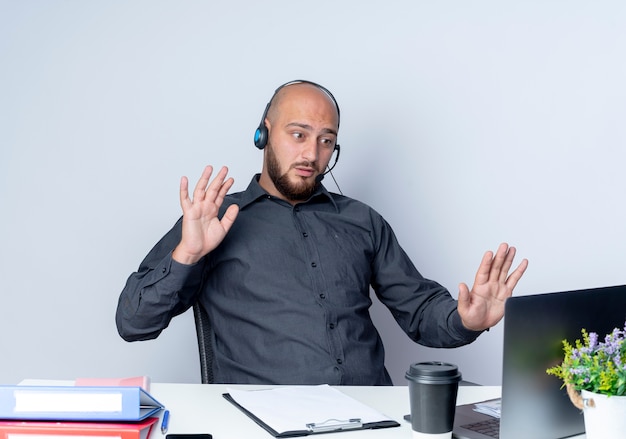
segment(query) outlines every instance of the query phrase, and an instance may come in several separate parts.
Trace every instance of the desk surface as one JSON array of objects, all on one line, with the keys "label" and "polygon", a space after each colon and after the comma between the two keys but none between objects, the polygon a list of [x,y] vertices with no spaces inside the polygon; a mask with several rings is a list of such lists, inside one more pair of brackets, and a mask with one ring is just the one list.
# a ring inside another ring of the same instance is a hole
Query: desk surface
[{"label": "desk surface", "polygon": [[[152,383],[150,393],[170,411],[169,433],[211,433],[215,439],[238,438],[273,438],[265,431],[222,396],[227,387],[246,389],[268,388],[268,386],[241,386]],[[338,388],[346,394],[374,408],[399,422],[401,427],[376,430],[365,430],[340,433],[342,439],[361,438],[381,439],[402,438],[411,438],[410,424],[402,419],[409,411],[408,386],[367,387],[351,386],[343,386]],[[463,404],[500,396],[500,387],[484,386],[460,386],[457,402]],[[162,439],[160,430],[155,428],[150,439]],[[335,434],[334,439],[339,439]]]},{"label": "desk surface", "polygon": [[[223,397],[229,387],[245,390],[272,388],[276,386],[221,385],[162,383],[151,383],[150,394],[170,411],[169,433],[211,433],[214,439],[248,438],[255,439],[273,439],[273,437]],[[402,418],[410,412],[407,386],[382,386],[378,387],[358,386],[339,386],[339,390],[386,415],[400,423],[400,427],[372,430],[347,431],[339,434],[308,436],[309,437],[336,439],[378,439],[411,438],[411,425]],[[502,389],[498,386],[460,386],[457,401],[458,405],[471,403],[499,397]],[[26,380],[20,384],[43,385],[71,385],[72,382],[45,380]],[[149,439],[164,439],[158,424],[153,429]],[[586,435],[579,435],[568,439],[584,439]]]}]

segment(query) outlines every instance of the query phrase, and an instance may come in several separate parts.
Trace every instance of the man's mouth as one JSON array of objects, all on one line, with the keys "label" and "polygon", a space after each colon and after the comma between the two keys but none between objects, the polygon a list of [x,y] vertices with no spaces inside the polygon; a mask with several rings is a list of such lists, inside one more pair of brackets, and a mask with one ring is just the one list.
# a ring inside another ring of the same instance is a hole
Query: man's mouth
[{"label": "man's mouth", "polygon": [[313,176],[316,174],[316,170],[314,168],[307,166],[295,166],[294,169],[295,170],[297,175],[303,177],[308,178]]}]

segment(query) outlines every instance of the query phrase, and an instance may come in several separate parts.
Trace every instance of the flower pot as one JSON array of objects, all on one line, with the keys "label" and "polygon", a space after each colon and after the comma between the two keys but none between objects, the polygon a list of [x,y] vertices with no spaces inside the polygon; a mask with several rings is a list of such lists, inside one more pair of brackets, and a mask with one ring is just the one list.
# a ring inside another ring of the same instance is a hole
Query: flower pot
[{"label": "flower pot", "polygon": [[625,437],[626,427],[626,396],[608,396],[583,390],[581,394],[584,404],[583,410],[586,435],[586,439],[616,439]]}]

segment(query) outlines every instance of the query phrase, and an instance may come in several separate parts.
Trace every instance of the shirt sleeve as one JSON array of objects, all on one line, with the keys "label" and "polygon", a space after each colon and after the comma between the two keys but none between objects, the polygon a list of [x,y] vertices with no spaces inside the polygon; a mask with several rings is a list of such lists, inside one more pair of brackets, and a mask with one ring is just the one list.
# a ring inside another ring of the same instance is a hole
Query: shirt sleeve
[{"label": "shirt sleeve", "polygon": [[421,345],[432,347],[456,347],[471,343],[483,332],[465,329],[457,310],[457,302],[450,294],[448,290],[435,281],[424,278],[415,267],[399,244],[391,227],[383,218],[374,216],[374,222],[378,221],[376,237],[377,250],[374,262],[372,286],[379,299],[388,308],[399,325],[410,338]]},{"label": "shirt sleeve", "polygon": [[119,335],[126,341],[133,341],[154,339],[167,327],[173,317],[187,310],[193,303],[198,292],[202,285],[203,259],[197,263],[192,265],[180,264],[172,259],[172,251],[180,241],[181,233],[181,220],[179,220],[171,230],[159,241],[142,262],[137,271],[130,275],[123,290],[120,295],[116,313],[116,323]]}]

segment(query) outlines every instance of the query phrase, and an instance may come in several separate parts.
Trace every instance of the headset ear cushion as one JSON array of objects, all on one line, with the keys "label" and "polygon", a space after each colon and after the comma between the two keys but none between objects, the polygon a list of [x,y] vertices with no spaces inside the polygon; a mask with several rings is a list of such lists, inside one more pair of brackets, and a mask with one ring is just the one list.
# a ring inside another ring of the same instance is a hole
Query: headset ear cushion
[{"label": "headset ear cushion", "polygon": [[272,101],[270,100],[267,104],[263,113],[261,120],[257,129],[254,135],[254,143],[257,148],[261,150],[264,149],[267,144],[268,139],[269,135],[268,130],[265,124],[265,121]]},{"label": "headset ear cushion", "polygon": [[254,136],[254,142],[255,146],[259,149],[264,149],[267,143],[268,134],[268,130],[263,123],[256,129]]}]

